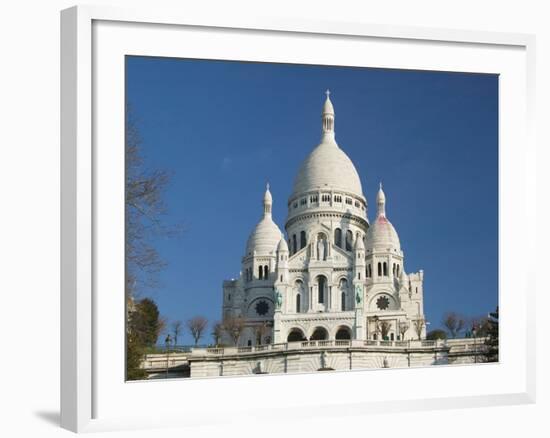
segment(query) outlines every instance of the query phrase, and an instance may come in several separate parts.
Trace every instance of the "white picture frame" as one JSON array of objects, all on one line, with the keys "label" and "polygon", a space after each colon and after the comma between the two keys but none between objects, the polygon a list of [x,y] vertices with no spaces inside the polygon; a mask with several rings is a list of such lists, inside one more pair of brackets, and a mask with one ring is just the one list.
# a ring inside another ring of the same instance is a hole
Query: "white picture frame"
[{"label": "white picture frame", "polygon": [[[535,312],[529,301],[534,302],[536,273],[532,262],[511,258],[516,253],[532,253],[536,238],[535,203],[535,147],[532,130],[534,99],[534,37],[530,35],[348,23],[273,18],[204,16],[185,11],[141,10],[86,6],[80,6],[61,11],[61,189],[62,281],[61,300],[61,426],[76,432],[202,424],[215,416],[219,423],[242,417],[279,415],[290,420],[298,418],[291,408],[300,406],[300,416],[357,415],[370,412],[411,410],[411,400],[423,400],[413,408],[429,409],[527,403],[535,401]],[[119,349],[124,356],[123,288],[119,297],[100,295],[107,283],[120,284],[120,236],[122,201],[119,182],[123,171],[120,137],[124,75],[120,75],[123,54],[197,57],[285,62],[302,61],[307,46],[311,62],[402,68],[436,69],[434,53],[441,69],[488,72],[501,74],[500,109],[500,237],[500,288],[502,361],[499,365],[452,367],[390,371],[394,388],[376,384],[372,376],[379,371],[363,371],[328,374],[228,378],[203,380],[124,383],[119,353],[111,362],[111,355]],[[229,410],[222,394],[232,394],[245,400],[251,395],[270,393],[270,401],[258,407],[236,402]],[[353,56],[352,45],[359,45],[372,56],[361,64],[346,64],[345,56]],[[151,405],[124,410],[120,407],[136,399],[156,401]],[[193,51],[183,55],[180,38],[194,38]],[[290,385],[303,395],[298,400],[282,401]],[[192,405],[174,397],[182,390],[194,396]],[[222,32],[230,33],[231,49],[219,41]],[[324,42],[350,50],[319,50]],[[112,209],[109,228],[101,216],[106,209]],[[513,233],[518,224],[527,224],[519,237]],[[221,394],[219,402],[207,396],[215,389]],[[511,276],[511,267],[526,273],[521,276]],[[522,207],[518,209],[512,199],[521,199]],[[159,399],[176,406],[169,410]],[[302,387],[311,389],[306,393],[298,390]],[[106,338],[106,331],[117,334]],[[296,52],[287,49],[294,43]],[[440,385],[451,381],[447,389]]]}]

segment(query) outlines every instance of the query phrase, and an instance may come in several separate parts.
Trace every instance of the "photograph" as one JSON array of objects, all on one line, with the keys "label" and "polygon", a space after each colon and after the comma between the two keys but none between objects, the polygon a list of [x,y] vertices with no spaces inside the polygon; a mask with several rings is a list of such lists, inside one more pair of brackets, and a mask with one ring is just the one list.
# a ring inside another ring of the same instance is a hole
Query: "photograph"
[{"label": "photograph", "polygon": [[397,368],[480,365],[499,361],[499,74],[480,73],[159,57],[125,56],[125,289],[126,315],[126,380],[198,378]]}]

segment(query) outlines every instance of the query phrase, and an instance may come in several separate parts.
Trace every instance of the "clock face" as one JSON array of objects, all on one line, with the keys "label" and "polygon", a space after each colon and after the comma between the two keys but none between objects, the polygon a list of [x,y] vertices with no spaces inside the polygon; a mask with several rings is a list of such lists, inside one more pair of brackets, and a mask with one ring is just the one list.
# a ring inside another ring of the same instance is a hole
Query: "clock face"
[{"label": "clock face", "polygon": [[263,316],[267,314],[269,310],[269,305],[266,301],[262,300],[258,302],[257,302],[255,306],[256,313],[260,316]]},{"label": "clock face", "polygon": [[388,297],[384,296],[382,296],[377,299],[376,304],[379,310],[384,310],[388,309],[390,303]]}]

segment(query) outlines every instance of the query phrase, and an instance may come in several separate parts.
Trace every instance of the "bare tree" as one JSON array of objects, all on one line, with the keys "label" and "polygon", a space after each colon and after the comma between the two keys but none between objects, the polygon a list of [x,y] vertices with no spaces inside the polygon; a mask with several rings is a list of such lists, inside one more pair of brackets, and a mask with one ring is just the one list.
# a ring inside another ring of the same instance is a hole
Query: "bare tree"
[{"label": "bare tree", "polygon": [[269,327],[267,321],[266,321],[254,327],[254,330],[256,338],[256,344],[262,344],[262,341],[267,333],[269,332]]},{"label": "bare tree", "polygon": [[487,316],[481,316],[479,317],[475,317],[471,318],[470,322],[472,329],[472,335],[475,329],[475,337],[483,337],[487,336],[488,331],[490,325],[489,320]]},{"label": "bare tree", "polygon": [[194,339],[195,343],[195,347],[197,345],[199,340],[202,336],[208,324],[207,319],[201,316],[195,316],[187,321],[187,328],[189,329],[190,333]]},{"label": "bare tree", "polygon": [[164,220],[167,210],[164,198],[166,188],[170,181],[170,175],[166,170],[147,168],[142,157],[142,140],[130,106],[126,107],[125,152],[125,224],[126,282],[126,296],[128,301],[142,293],[144,289],[158,286],[158,273],[166,264],[161,258],[151,239],[159,236],[170,237],[179,235],[182,228],[181,224],[169,224]]},{"label": "bare tree", "polygon": [[378,325],[379,325],[379,330],[381,334],[382,340],[387,340],[388,336],[389,331],[390,333],[391,327],[391,322],[387,321],[380,321]]},{"label": "bare tree", "polygon": [[455,312],[447,312],[444,316],[442,322],[444,326],[448,331],[452,338],[456,338],[459,333],[465,328],[466,324],[466,320],[461,316]]},{"label": "bare tree", "polygon": [[408,330],[410,326],[406,321],[400,321],[398,327],[401,336],[401,340],[404,340],[405,334]]},{"label": "bare tree", "polygon": [[171,326],[173,334],[174,341],[174,345],[178,345],[178,337],[181,332],[182,326],[183,324],[181,320],[177,320],[172,322]]},{"label": "bare tree", "polygon": [[225,320],[223,325],[226,332],[231,338],[233,341],[235,346],[237,346],[241,335],[245,327],[245,323],[243,317],[230,317]]},{"label": "bare tree", "polygon": [[421,340],[422,333],[423,329],[425,326],[425,322],[424,318],[419,315],[414,321],[414,325],[415,331],[418,337],[418,340]]},{"label": "bare tree", "polygon": [[222,323],[218,321],[218,322],[214,323],[212,330],[212,336],[216,347],[218,346],[223,335],[224,327]]}]

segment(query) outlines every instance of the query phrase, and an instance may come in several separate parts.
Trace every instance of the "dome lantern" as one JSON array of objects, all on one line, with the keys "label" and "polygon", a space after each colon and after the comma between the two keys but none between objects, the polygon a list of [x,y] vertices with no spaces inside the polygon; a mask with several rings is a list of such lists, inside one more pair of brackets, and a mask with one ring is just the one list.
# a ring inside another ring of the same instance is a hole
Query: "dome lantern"
[{"label": "dome lantern", "polygon": [[334,138],[335,133],[334,132],[334,108],[330,99],[330,90],[327,89],[325,93],[326,95],[326,99],[323,107],[322,118],[322,127],[323,137],[327,137]]}]

